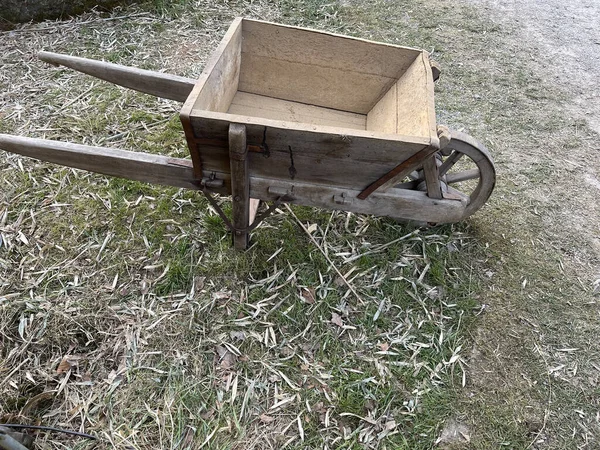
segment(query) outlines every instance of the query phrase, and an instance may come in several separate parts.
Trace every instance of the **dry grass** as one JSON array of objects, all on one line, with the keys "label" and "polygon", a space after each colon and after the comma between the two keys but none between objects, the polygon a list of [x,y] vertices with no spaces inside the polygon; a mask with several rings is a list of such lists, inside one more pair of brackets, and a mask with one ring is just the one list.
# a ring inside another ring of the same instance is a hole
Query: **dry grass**
[{"label": "dry grass", "polygon": [[[2,348],[0,416],[5,421],[51,425],[96,434],[105,448],[305,448],[309,447],[428,448],[438,437],[451,394],[447,386],[465,381],[463,332],[479,309],[472,266],[463,259],[477,247],[460,226],[417,232],[388,220],[302,208],[279,210],[255,232],[255,245],[243,256],[234,252],[219,217],[198,194],[102,177],[3,153],[1,161],[0,232],[0,330]],[[184,156],[186,151],[177,118],[178,104],[127,91],[63,69],[48,67],[34,58],[37,50],[46,49],[195,77],[234,16],[241,15],[311,25],[340,32],[335,6],[314,4],[216,4],[196,3],[193,15],[179,15],[177,8],[150,12],[132,7],[108,17],[90,14],[69,21],[27,25],[0,37],[3,56],[1,132]],[[91,443],[51,433],[39,433],[36,443],[40,448],[88,447]]]}]

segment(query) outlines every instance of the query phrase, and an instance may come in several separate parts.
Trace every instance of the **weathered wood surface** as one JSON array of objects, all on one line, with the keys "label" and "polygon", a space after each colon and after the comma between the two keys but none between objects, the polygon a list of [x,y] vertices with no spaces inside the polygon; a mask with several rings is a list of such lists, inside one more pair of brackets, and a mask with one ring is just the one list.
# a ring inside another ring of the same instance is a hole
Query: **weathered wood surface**
[{"label": "weathered wood surface", "polygon": [[242,62],[239,90],[282,99],[362,114],[367,114],[379,100],[399,78],[421,52],[414,49],[369,41],[317,31],[245,19],[243,23]]},{"label": "weathered wood surface", "polygon": [[[273,199],[286,192],[293,197],[285,202],[311,206],[392,217],[401,219],[439,223],[455,222],[460,220],[465,211],[466,203],[457,200],[435,199],[429,198],[425,192],[402,189],[391,189],[384,193],[376,192],[363,201],[356,198],[360,192],[353,189],[343,189],[297,182],[289,183],[262,179],[251,178],[251,196],[265,200]],[[264,184],[271,188],[272,194],[265,199]],[[344,199],[346,201],[337,203],[335,199]]]},{"label": "weathered wood surface", "polygon": [[246,140],[246,130],[244,125],[236,124],[232,123],[229,128],[229,151],[231,182],[232,202],[232,223],[234,228],[233,235],[234,247],[238,250],[243,250],[247,248],[248,244],[248,233],[247,229],[250,223],[250,199],[249,194],[250,188],[249,181],[248,160],[247,158],[248,152]]},{"label": "weathered wood surface", "polygon": [[426,159],[423,164],[423,173],[425,178],[426,188],[427,193],[430,198],[438,199],[442,199],[442,189],[439,176],[438,163],[438,159],[435,154]]},{"label": "weathered wood surface", "polygon": [[191,160],[116,149],[99,147],[55,141],[0,134],[0,149],[49,162],[66,166],[133,180],[190,189],[198,189],[198,185],[193,173]]},{"label": "weathered wood surface", "polygon": [[437,135],[434,101],[434,89],[430,66],[426,54],[422,52],[397,82],[397,102],[396,111],[398,119],[396,133],[403,135],[409,135],[429,137]]},{"label": "weathered wood surface", "polygon": [[129,67],[107,62],[49,52],[41,51],[37,56],[42,60],[51,64],[64,66],[109,82],[158,97],[184,102],[187,98],[195,85],[195,80],[170,74]]},{"label": "weathered wood surface", "polygon": [[254,94],[238,91],[234,97],[228,111],[229,114],[257,117],[288,122],[295,122],[316,125],[363,130],[366,130],[366,118],[365,114],[359,114],[295,102]]},{"label": "weathered wood surface", "polygon": [[430,137],[434,135],[436,127],[433,99],[433,89],[427,55],[423,52],[418,56],[397,81],[391,86],[389,90],[367,114],[367,130],[404,135]]},{"label": "weathered wood surface", "polygon": [[362,190],[358,196],[359,199],[364,200],[376,191],[385,192],[399,183],[412,172],[422,165],[422,163],[436,151],[436,147],[427,147],[408,158],[388,172],[384,174],[375,181]]},{"label": "weathered wood surface", "polygon": [[199,151],[195,141],[197,136],[194,132],[191,122],[192,109],[196,107],[200,110],[212,110],[224,112],[228,109],[238,88],[241,51],[242,18],[237,18],[232,23],[221,42],[209,59],[202,73],[180,111],[180,119],[183,127],[191,157],[194,165],[194,172],[197,178],[201,178],[203,169]]},{"label": "weathered wood surface", "polygon": [[[354,198],[359,194],[359,190],[293,181],[288,182],[261,177],[250,176],[250,197],[266,201],[273,201],[285,194],[290,194],[289,202],[296,204],[408,219],[442,223],[459,221],[465,212],[465,203],[454,200],[438,200],[429,198],[425,193],[404,189],[391,189],[385,193],[374,192],[368,199],[362,201]],[[194,177],[191,160],[135,152],[6,135],[0,134],[0,149],[51,162],[90,171],[139,181],[199,190],[201,185]],[[231,193],[229,172],[211,172],[217,180],[223,180],[222,187],[208,188],[213,192],[223,194]],[[344,202],[335,201],[344,197]]]},{"label": "weathered wood surface", "polygon": [[294,178],[300,181],[358,188],[366,187],[404,161],[428,146],[428,139],[384,135],[391,138],[374,138],[364,131],[352,130],[354,134],[350,135],[334,128],[330,128],[331,133],[321,131],[328,127],[315,127],[304,124],[292,124],[285,128],[286,123],[264,119],[255,121],[242,116],[205,112],[203,119],[192,118],[192,126],[198,148],[198,154],[205,173],[212,171],[227,171],[228,162],[227,132],[230,121],[246,124],[248,143],[257,146],[263,142],[266,126],[266,141],[271,156],[267,157],[259,153],[250,153],[250,176],[270,177],[276,179],[292,179],[291,167],[293,167]]}]

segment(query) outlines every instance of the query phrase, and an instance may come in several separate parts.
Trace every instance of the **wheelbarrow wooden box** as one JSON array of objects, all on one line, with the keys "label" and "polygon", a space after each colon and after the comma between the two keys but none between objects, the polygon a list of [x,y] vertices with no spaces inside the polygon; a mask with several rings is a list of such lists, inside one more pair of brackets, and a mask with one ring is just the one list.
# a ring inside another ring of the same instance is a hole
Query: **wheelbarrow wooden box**
[{"label": "wheelbarrow wooden box", "polygon": [[[495,168],[487,150],[469,136],[436,125],[433,91],[439,69],[430,65],[427,52],[312,30],[247,19],[235,19],[198,80],[42,51],[39,58],[51,63],[64,65],[97,77],[150,94],[184,102],[180,115],[192,160],[6,135],[0,135],[0,148],[60,164],[131,179],[202,190],[233,232],[236,248],[246,248],[249,233],[280,201],[423,222],[457,222],[481,208],[495,187]],[[232,195],[232,221],[228,220],[210,193]],[[274,202],[271,207],[254,221],[251,212],[251,198]]]},{"label": "wheelbarrow wooden box", "polygon": [[249,176],[298,183],[308,183],[355,188],[366,187],[412,155],[426,148],[432,153],[439,147],[435,118],[432,75],[427,53],[418,50],[371,42],[315,31],[238,18],[234,22],[185,103],[181,116],[197,175],[229,171],[228,130],[231,123],[245,124],[248,143],[256,150],[266,142],[269,153],[267,157],[259,151],[249,153]]}]

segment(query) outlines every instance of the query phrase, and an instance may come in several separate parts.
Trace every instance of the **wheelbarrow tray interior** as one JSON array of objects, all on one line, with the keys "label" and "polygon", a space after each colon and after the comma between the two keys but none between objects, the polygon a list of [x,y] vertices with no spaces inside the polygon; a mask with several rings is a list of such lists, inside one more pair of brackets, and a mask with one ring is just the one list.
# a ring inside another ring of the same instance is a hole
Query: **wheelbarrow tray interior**
[{"label": "wheelbarrow tray interior", "polygon": [[212,56],[181,110],[181,118],[197,177],[209,177],[213,173],[226,174],[230,171],[228,136],[229,124],[244,124],[250,150],[248,168],[251,179],[259,177],[271,180],[270,187],[279,185],[284,190],[303,183],[361,190],[418,152],[431,147],[432,154],[438,146],[433,94],[433,79],[427,54],[423,51],[311,30],[246,19],[236,19]]}]

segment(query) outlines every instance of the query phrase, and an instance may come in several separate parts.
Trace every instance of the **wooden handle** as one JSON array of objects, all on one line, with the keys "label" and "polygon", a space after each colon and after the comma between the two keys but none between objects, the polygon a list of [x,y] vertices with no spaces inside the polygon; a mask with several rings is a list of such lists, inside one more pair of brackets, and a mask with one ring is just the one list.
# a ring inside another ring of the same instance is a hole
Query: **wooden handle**
[{"label": "wooden handle", "polygon": [[54,65],[61,65],[112,83],[162,98],[185,102],[195,84],[195,80],[179,76],[124,66],[112,63],[44,51],[40,51],[37,56],[42,60]]},{"label": "wooden handle", "polygon": [[56,141],[0,134],[0,149],[49,162],[108,175],[140,181],[198,190],[197,181],[194,176],[191,161],[186,159],[166,157],[166,156],[108,148],[97,147]]}]

